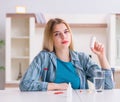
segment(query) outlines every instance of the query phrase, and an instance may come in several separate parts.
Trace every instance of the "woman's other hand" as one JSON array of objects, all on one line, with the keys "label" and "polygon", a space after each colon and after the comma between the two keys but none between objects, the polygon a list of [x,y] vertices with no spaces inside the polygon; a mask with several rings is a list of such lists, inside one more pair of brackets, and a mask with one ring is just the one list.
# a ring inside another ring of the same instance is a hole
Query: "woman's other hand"
[{"label": "woman's other hand", "polygon": [[48,88],[49,92],[51,90],[66,90],[68,88],[68,84],[66,83],[62,83],[58,84],[54,83],[48,83]]}]

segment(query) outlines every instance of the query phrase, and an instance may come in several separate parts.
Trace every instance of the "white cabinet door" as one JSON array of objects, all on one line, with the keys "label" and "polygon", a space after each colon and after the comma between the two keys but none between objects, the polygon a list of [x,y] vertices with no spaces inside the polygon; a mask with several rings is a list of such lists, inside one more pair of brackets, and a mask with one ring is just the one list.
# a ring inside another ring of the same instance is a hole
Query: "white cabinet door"
[{"label": "white cabinet door", "polygon": [[109,34],[108,32],[108,55],[109,61],[112,67],[114,67],[119,68],[120,64],[120,15],[118,14],[114,14],[110,15],[110,17],[108,25],[109,29],[108,27]]}]

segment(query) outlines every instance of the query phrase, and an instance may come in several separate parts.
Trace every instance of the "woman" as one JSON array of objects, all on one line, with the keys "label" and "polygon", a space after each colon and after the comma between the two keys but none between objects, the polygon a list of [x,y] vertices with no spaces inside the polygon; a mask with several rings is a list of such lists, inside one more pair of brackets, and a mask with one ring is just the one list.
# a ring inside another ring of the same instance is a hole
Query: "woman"
[{"label": "woman", "polygon": [[73,89],[88,89],[88,85],[87,80],[89,80],[93,83],[93,79],[96,70],[101,70],[101,69],[105,71],[105,89],[111,89],[113,88],[113,84],[110,65],[107,60],[105,55],[104,46],[96,41],[94,47],[90,49],[98,56],[98,57],[101,67],[101,68],[94,62],[92,60],[89,56],[84,53],[74,51],[73,47],[72,34],[71,30],[69,26],[64,20],[57,18],[54,19],[50,19],[46,25],[44,33],[43,50],[35,57],[22,79],[19,86],[21,91],[34,91],[53,90],[66,90],[70,81],[71,84]]}]

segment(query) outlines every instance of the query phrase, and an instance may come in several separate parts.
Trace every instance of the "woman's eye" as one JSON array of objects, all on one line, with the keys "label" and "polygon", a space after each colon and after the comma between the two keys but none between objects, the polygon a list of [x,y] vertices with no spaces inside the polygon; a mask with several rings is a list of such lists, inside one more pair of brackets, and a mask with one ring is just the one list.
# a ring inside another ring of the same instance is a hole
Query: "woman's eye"
[{"label": "woman's eye", "polygon": [[56,34],[55,32],[55,36],[59,36],[61,34],[57,32]]},{"label": "woman's eye", "polygon": [[55,33],[55,37],[56,36],[59,34]]},{"label": "woman's eye", "polygon": [[64,33],[68,33],[70,31],[67,30],[65,31],[64,32]]}]

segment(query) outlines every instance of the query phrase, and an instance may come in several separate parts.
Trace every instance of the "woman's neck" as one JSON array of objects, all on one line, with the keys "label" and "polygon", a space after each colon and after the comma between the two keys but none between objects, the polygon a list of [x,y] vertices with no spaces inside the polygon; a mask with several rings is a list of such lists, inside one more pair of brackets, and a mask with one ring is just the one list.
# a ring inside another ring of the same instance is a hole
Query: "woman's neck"
[{"label": "woman's neck", "polygon": [[59,59],[63,61],[68,62],[70,61],[69,49],[64,49],[66,50],[56,50],[56,55]]}]

